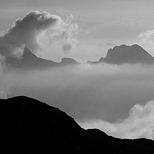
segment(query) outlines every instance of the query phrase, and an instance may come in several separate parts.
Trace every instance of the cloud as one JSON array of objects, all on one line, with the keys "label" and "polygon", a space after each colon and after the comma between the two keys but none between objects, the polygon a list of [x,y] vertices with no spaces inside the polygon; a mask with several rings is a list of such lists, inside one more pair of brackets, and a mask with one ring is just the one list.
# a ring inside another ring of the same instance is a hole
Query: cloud
[{"label": "cloud", "polygon": [[143,44],[149,44],[154,45],[154,30],[149,30],[145,32],[141,32],[138,37],[140,43]]},{"label": "cloud", "polygon": [[[78,40],[76,37],[79,31],[78,24],[76,23],[72,23],[72,20],[75,18],[71,15],[69,16],[68,16],[66,21],[60,19],[56,26],[52,27],[52,28],[45,31],[39,35],[37,39],[37,43],[40,45],[39,54],[40,55],[42,56],[42,49],[46,54],[47,56],[44,58],[48,58],[48,56],[53,57],[57,54],[58,55],[57,57],[63,58],[61,57],[66,55],[64,54],[68,54],[71,50],[73,50],[78,42]],[[54,56],[51,51],[57,51],[53,54],[55,54]],[[62,53],[63,50],[63,55]]]},{"label": "cloud", "polygon": [[[94,119],[102,119],[111,123],[117,121],[118,119],[122,119],[126,118],[130,108],[136,104],[140,104],[142,105],[149,100],[154,100],[154,75],[153,66],[148,66],[136,65],[132,66],[126,65],[120,66],[104,64],[94,65],[85,64],[81,64],[73,67],[69,66],[44,70],[19,71],[13,70],[14,71],[1,72],[0,79],[1,87],[3,87],[3,91],[6,90],[6,94],[9,98],[17,95],[24,95],[38,99],[47,103],[53,106],[58,107],[73,117],[77,120],[81,120],[85,118]],[[3,79],[1,76],[3,74]]]},{"label": "cloud", "polygon": [[78,27],[77,23],[72,23],[73,16],[71,15],[68,17],[66,21],[65,21],[59,16],[51,14],[47,12],[39,13],[41,12],[35,11],[36,12],[31,12],[29,13],[24,17],[20,19],[16,20],[16,21],[13,26],[9,29],[7,33],[1,37],[0,38],[0,54],[6,57],[6,58],[9,57],[22,58],[24,46],[30,49],[33,53],[38,54],[43,56],[47,56],[51,53],[57,54],[55,53],[57,52],[66,53],[71,51],[71,49],[75,46],[77,42],[77,38],[75,38],[75,36],[78,32]]},{"label": "cloud", "polygon": [[106,43],[105,46],[113,48],[111,47],[114,47],[118,45],[114,43]]},{"label": "cloud", "polygon": [[150,29],[152,30],[148,30],[144,32],[141,32],[137,37],[136,45],[137,44],[138,44],[142,46],[144,48],[150,53],[153,55],[154,45],[154,30]]},{"label": "cloud", "polygon": [[80,125],[85,128],[98,128],[103,131],[104,131],[108,134],[116,137],[123,138],[135,139],[136,138],[144,138],[153,139],[154,141],[154,101],[150,101],[144,105],[137,104],[132,107],[129,113],[129,117],[123,120],[121,120],[115,123],[110,123],[106,121],[100,120],[85,120],[85,122],[79,122]]}]

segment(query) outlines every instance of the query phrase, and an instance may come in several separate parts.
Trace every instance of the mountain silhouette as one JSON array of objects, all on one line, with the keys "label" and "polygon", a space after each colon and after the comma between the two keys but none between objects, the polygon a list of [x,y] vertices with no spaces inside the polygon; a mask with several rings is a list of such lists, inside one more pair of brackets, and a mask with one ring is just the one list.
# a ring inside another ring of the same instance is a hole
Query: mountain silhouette
[{"label": "mountain silhouette", "polygon": [[16,97],[5,100],[0,100],[0,120],[1,124],[0,131],[0,138],[1,140],[0,149],[4,151],[3,154],[13,153],[20,154],[37,154],[58,153],[77,154],[97,154],[104,153],[113,154],[117,153],[134,154],[148,154],[154,152],[154,143],[152,140],[144,139],[129,140],[125,139],[118,139],[107,135],[103,132],[97,129],[93,129],[85,130],[78,125],[73,118],[72,118],[65,113],[56,108],[50,106],[37,100],[21,96],[23,97]]},{"label": "mountain silhouette", "polygon": [[138,45],[136,44],[135,44],[131,46],[124,45],[118,46],[113,47],[115,48],[110,48],[107,53],[107,56],[104,58],[100,58],[99,61],[92,62],[88,62],[92,64],[103,63],[117,64],[135,64],[139,63],[146,64],[154,64],[154,57],[151,56],[148,52]]},{"label": "mountain silhouette", "polygon": [[79,64],[76,61],[70,58],[63,58],[61,62],[60,63],[52,61],[53,60],[47,60],[40,58],[35,55],[27,48],[25,48],[24,51],[22,58],[20,59],[13,57],[7,57],[6,62],[7,66],[14,68],[23,69],[47,69],[53,67],[58,67],[68,65],[72,65]]},{"label": "mountain silhouette", "polygon": [[[73,65],[77,64],[77,63],[74,59],[68,58],[62,58],[61,64],[60,62],[59,64],[63,66],[66,65],[71,65],[69,64]],[[79,64],[80,63],[78,63],[78,64]]]}]

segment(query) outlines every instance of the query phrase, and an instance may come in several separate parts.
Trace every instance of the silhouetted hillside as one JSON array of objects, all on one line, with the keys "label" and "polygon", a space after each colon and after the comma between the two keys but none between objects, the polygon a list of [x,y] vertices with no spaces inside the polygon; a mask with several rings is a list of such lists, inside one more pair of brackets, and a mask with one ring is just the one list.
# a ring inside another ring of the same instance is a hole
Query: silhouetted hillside
[{"label": "silhouetted hillside", "polygon": [[55,62],[51,60],[47,60],[40,58],[36,56],[27,48],[25,48],[24,53],[21,59],[18,59],[14,57],[15,58],[11,57],[8,57],[6,60],[7,65],[10,67],[21,69],[47,69],[53,67],[58,67],[68,65],[72,65],[79,64],[76,61],[70,58],[64,58],[64,61],[62,58],[62,62],[58,63],[59,62]]},{"label": "silhouetted hillside", "polygon": [[84,130],[69,116],[63,112],[56,108],[52,107],[33,99],[25,97],[17,97],[6,100],[0,100],[0,120],[1,124],[0,131],[0,136],[1,142],[0,147],[1,151],[4,150],[3,154],[13,153],[20,154],[38,154],[57,153],[84,154],[111,153],[116,154],[114,153],[134,154],[138,153],[147,154],[154,152],[154,142],[150,140],[145,139],[131,140],[124,140],[118,139],[108,136],[104,133],[99,130],[95,129]]},{"label": "silhouetted hillside", "polygon": [[129,46],[125,45],[117,46],[112,49],[112,48],[108,50],[107,55],[105,58],[100,58],[99,61],[93,62],[89,62],[93,64],[102,63],[119,64],[135,64],[139,63],[146,64],[154,64],[154,57],[151,56],[148,52],[138,45],[137,44],[133,44],[135,45]]}]

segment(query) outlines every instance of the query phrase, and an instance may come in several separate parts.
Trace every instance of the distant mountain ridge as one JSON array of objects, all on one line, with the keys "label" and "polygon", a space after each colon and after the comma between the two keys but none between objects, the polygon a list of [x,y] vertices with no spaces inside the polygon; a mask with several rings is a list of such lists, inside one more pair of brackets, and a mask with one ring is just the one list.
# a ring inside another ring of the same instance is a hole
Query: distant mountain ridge
[{"label": "distant mountain ridge", "polygon": [[[93,64],[105,63],[121,65],[119,64],[135,64],[139,63],[144,64],[154,64],[154,57],[153,57],[145,50],[140,46],[136,44],[129,46],[123,44],[123,45],[113,47],[108,50],[107,55],[105,58],[100,58],[99,61],[88,61],[88,63]],[[62,58],[61,62],[55,62],[51,60],[48,60],[40,58],[35,55],[27,48],[25,48],[24,51],[22,58],[20,59],[13,57],[8,57],[6,58],[6,62],[7,66],[18,69],[46,69],[54,67],[60,67],[70,65],[75,66],[73,65],[81,64],[73,59],[69,58]]]},{"label": "distant mountain ridge", "polygon": [[47,60],[40,58],[35,55],[27,48],[25,48],[24,51],[23,55],[21,59],[19,59],[12,57],[7,57],[6,62],[7,66],[14,68],[21,69],[19,68],[26,69],[47,69],[53,67],[58,67],[68,65],[75,65],[79,63],[74,60],[70,58],[63,58],[61,62],[60,63],[52,61],[53,60]]},{"label": "distant mountain ridge", "polygon": [[0,120],[1,124],[0,131],[0,137],[1,141],[0,148],[3,154],[13,153],[20,154],[39,154],[56,153],[79,154],[97,154],[104,153],[113,154],[117,153],[132,154],[149,154],[154,152],[154,141],[145,139],[128,140],[126,139],[117,139],[109,136],[99,130],[95,129],[84,130],[69,116],[65,113],[56,108],[50,106],[37,100],[26,97],[17,97],[6,100],[0,100]]},{"label": "distant mountain ridge", "polygon": [[107,56],[104,58],[100,58],[99,61],[91,62],[88,63],[95,64],[101,63],[118,64],[116,65],[123,64],[135,64],[139,63],[146,64],[154,64],[154,57],[153,57],[145,50],[140,46],[136,44],[135,44],[131,46],[124,45],[116,46],[112,48],[109,49],[107,53]]}]

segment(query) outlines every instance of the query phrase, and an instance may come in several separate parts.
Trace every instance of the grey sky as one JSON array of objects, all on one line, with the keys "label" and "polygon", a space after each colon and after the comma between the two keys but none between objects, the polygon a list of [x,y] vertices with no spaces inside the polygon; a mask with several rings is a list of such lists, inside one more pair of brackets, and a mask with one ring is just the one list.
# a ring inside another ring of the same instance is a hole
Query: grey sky
[{"label": "grey sky", "polygon": [[[26,14],[31,11],[37,10],[42,11],[47,11],[53,14],[57,14],[64,18],[70,14],[70,13],[74,15],[74,20],[77,22],[84,32],[82,32],[78,37],[79,41],[79,45],[76,52],[68,56],[70,56],[80,61],[88,60],[84,58],[88,52],[93,52],[97,44],[101,43],[105,44],[106,43],[112,43],[121,44],[125,43],[130,45],[137,42],[141,43],[140,42],[137,37],[141,32],[145,32],[148,30],[154,30],[154,20],[153,22],[154,14],[154,1],[150,0],[97,0],[37,0],[0,0],[0,22],[1,20],[0,28],[0,32],[6,31],[17,18],[22,18]],[[94,58],[92,59],[97,59],[101,56],[104,56],[106,52],[104,47],[101,52],[97,51],[100,53],[91,53]],[[146,43],[142,42],[142,46],[146,48],[150,52],[154,55],[153,49],[153,45]],[[87,46],[87,52],[85,49],[85,43]],[[91,48],[91,50],[88,49]]]}]

